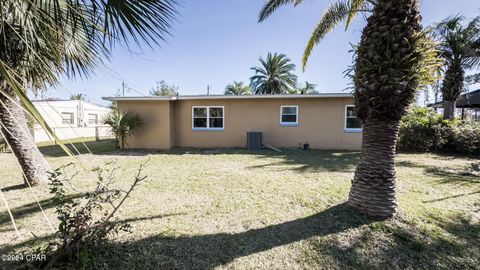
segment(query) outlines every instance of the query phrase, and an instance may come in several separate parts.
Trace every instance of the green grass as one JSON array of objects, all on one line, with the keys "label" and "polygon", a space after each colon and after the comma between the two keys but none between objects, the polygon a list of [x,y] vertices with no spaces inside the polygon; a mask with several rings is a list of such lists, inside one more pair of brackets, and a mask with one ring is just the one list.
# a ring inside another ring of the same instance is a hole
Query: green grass
[{"label": "green grass", "polygon": [[[398,154],[397,159],[398,191],[400,211],[395,218],[384,221],[374,220],[350,210],[345,204],[358,156],[358,152],[324,151],[301,151],[289,150],[279,153],[269,151],[253,152],[238,149],[216,150],[178,149],[170,151],[113,151],[113,141],[87,142],[94,153],[79,156],[86,163],[99,166],[113,160],[121,169],[114,186],[127,188],[138,164],[150,157],[145,172],[150,179],[137,189],[119,213],[119,222],[129,222],[133,227],[133,234],[120,234],[111,245],[100,251],[96,267],[116,269],[255,269],[313,269],[380,268],[479,269],[480,253],[480,178],[476,172],[467,169],[479,159],[429,154]],[[0,211],[0,254],[20,252],[35,243],[32,232],[40,239],[49,239],[51,233],[29,190],[14,187],[22,181],[18,168],[11,154],[0,154],[0,164],[4,165],[0,177],[0,184],[16,219],[22,239],[16,239],[5,210]],[[45,187],[34,187],[35,192],[50,219],[55,222],[54,203]],[[72,157],[65,157],[57,147],[51,146],[40,149],[55,167],[72,161]],[[72,196],[81,197],[81,193],[90,190],[95,182],[82,172],[74,181],[74,186],[81,192],[72,192]]]}]

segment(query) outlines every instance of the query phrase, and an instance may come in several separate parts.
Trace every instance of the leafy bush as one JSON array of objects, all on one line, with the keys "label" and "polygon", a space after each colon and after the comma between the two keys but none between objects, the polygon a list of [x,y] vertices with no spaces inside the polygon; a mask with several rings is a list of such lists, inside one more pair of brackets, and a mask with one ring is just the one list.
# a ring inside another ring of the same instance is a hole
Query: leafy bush
[{"label": "leafy bush", "polygon": [[480,154],[480,124],[471,122],[462,122],[459,120],[444,120],[441,114],[436,113],[428,108],[413,107],[409,111],[402,119],[399,134],[398,147],[400,150],[415,151],[443,151],[470,154]]},{"label": "leafy bush", "polygon": [[452,125],[451,121],[443,120],[442,114],[438,114],[427,108],[414,107],[410,109],[408,113],[402,118],[399,135],[398,145],[399,149],[413,151],[434,151],[439,149],[442,145],[441,128]]},{"label": "leafy bush", "polygon": [[58,230],[55,234],[57,238],[36,253],[47,254],[47,260],[36,267],[45,268],[78,269],[91,268],[95,252],[98,252],[100,246],[107,244],[111,236],[115,235],[121,232],[130,232],[130,224],[119,222],[115,215],[117,211],[138,184],[147,178],[142,172],[145,163],[142,163],[130,187],[125,191],[109,188],[115,177],[116,168],[108,169],[97,168],[92,171],[97,174],[95,191],[89,193],[82,199],[75,200],[66,194],[64,186],[66,182],[71,185],[71,178],[67,178],[65,172],[65,166],[58,169],[50,174],[50,192],[55,194],[54,199],[58,204],[55,210],[59,221]]},{"label": "leafy bush", "polygon": [[480,154],[480,124],[476,123],[470,122],[454,128],[452,130],[453,135],[451,139],[456,151],[461,153],[472,154]]}]

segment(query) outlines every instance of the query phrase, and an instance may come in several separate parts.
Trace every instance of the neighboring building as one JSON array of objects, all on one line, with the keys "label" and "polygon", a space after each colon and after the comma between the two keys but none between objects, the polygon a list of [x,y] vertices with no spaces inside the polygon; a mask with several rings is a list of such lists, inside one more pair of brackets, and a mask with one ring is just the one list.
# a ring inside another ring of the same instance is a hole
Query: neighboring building
[{"label": "neighboring building", "polygon": [[[480,120],[480,89],[473,91],[460,95],[457,100],[456,105],[457,110],[456,115],[461,117],[463,119],[467,119]],[[443,109],[443,102],[439,102],[432,104],[428,105],[428,107],[432,107],[436,109],[438,108]]]},{"label": "neighboring building", "polygon": [[166,149],[181,147],[213,148],[220,147],[246,147],[247,141],[247,131],[261,131],[263,135],[263,143],[271,146],[288,148],[299,147],[307,142],[312,149],[343,149],[347,150],[360,149],[361,145],[361,122],[355,117],[352,94],[340,93],[324,94],[298,95],[254,95],[236,96],[214,95],[163,97],[108,97],[103,99],[115,102],[120,110],[137,113],[145,123],[140,130],[128,138],[128,147],[133,148]]},{"label": "neighboring building", "polygon": [[[109,108],[87,101],[81,100],[40,100],[32,102],[43,117],[47,123],[54,131],[60,139],[70,139],[82,137],[101,137],[108,136],[108,127],[103,124],[102,120],[105,115],[110,112]],[[35,124],[33,128],[33,134],[36,142],[48,141],[52,140],[39,124]]]}]

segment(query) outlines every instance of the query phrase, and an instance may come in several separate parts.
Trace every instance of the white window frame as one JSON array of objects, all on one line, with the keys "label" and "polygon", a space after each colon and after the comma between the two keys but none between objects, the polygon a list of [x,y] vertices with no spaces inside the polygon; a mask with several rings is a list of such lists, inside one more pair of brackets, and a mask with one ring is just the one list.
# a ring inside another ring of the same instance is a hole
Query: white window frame
[{"label": "white window frame", "polygon": [[[344,117],[344,131],[347,132],[362,132],[363,130],[363,128],[347,128],[347,117],[348,119],[347,112],[349,107],[351,107],[355,108],[355,105],[351,104],[345,106]],[[351,116],[350,118],[352,118]],[[356,118],[358,118],[357,116]]]},{"label": "white window frame", "polygon": [[[192,130],[203,131],[201,130],[208,131],[223,131],[225,127],[225,110],[224,106],[192,106],[192,113],[191,117],[192,123]],[[206,108],[207,110],[207,127],[194,127],[194,109],[196,109],[197,108]],[[213,127],[209,127],[210,123],[210,108],[221,108],[222,110],[222,128]]]},{"label": "white window frame", "polygon": [[[87,116],[88,125],[98,125],[99,121],[99,118],[98,114],[92,113],[88,113]],[[92,124],[91,122],[90,124],[90,120],[94,120],[89,117],[91,116],[95,116],[95,123]]]},{"label": "white window frame", "polygon": [[[280,125],[283,126],[298,126],[299,114],[299,106],[297,105],[281,105],[280,108]],[[285,108],[286,107],[295,107],[296,109],[296,121],[294,122],[283,122],[282,119],[283,112],[283,108]]]},{"label": "white window frame", "polygon": [[[61,120],[63,125],[74,125],[75,123],[75,113],[73,112],[61,112]],[[64,115],[67,115],[65,114],[71,115],[71,118],[68,119],[71,120],[71,121],[67,123],[63,121],[65,120]]]}]

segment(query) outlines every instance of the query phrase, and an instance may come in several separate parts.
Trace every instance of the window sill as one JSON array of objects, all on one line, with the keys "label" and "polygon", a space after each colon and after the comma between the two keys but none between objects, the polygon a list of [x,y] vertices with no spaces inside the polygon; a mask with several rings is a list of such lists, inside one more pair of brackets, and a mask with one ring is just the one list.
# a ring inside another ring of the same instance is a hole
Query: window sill
[{"label": "window sill", "polygon": [[193,131],[224,131],[224,128],[192,128]]},{"label": "window sill", "polygon": [[280,123],[280,126],[293,127],[295,127],[299,125],[298,123]]},{"label": "window sill", "polygon": [[362,133],[363,131],[363,129],[344,129],[344,132],[347,133]]}]

